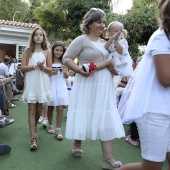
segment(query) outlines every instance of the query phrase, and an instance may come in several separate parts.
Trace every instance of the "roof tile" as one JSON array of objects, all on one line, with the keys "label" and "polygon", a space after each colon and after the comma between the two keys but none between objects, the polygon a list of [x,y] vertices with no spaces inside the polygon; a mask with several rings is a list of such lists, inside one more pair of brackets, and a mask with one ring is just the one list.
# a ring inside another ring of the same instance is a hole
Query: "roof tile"
[{"label": "roof tile", "polygon": [[37,24],[27,23],[12,21],[4,20],[0,20],[0,25],[5,25],[18,27],[31,28],[33,29],[37,27],[41,27]]}]

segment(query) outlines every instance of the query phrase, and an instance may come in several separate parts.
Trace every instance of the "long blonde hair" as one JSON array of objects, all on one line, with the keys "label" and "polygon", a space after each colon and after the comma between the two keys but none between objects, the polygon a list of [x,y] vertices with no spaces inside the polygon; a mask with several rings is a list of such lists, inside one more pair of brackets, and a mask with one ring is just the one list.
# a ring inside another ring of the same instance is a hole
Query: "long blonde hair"
[{"label": "long blonde hair", "polygon": [[35,51],[35,47],[34,36],[37,30],[41,30],[43,34],[43,41],[41,45],[41,47],[43,50],[47,50],[48,49],[47,40],[46,34],[42,28],[38,27],[34,29],[31,34],[29,38],[29,47],[27,49],[27,54],[26,52],[27,60],[32,56],[32,55]]}]

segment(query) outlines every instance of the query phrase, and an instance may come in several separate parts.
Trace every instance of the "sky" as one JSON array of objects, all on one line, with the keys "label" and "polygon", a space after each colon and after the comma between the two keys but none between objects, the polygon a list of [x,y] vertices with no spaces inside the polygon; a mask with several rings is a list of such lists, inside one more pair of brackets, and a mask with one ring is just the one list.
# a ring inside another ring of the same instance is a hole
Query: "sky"
[{"label": "sky", "polygon": [[[123,14],[126,10],[131,8],[132,6],[132,0],[112,0],[113,4],[114,2],[113,10],[116,14],[116,11],[118,13],[122,13],[123,11]],[[30,0],[21,0],[27,2]]]},{"label": "sky", "polygon": [[113,4],[113,11],[116,13],[125,13],[126,10],[131,8],[132,6],[132,0],[112,0]]}]

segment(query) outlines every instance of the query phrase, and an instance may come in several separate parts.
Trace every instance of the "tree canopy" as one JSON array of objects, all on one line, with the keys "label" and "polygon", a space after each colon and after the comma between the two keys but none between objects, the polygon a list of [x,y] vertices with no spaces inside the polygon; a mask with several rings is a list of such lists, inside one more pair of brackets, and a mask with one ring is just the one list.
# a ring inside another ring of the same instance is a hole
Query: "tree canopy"
[{"label": "tree canopy", "polygon": [[106,12],[107,16],[107,25],[109,22],[117,20],[123,23],[125,28],[128,32],[128,36],[127,38],[129,43],[131,56],[136,58],[139,54],[138,45],[146,45],[150,37],[154,31],[158,28],[157,19],[157,12],[158,0],[133,0],[133,5],[131,9],[127,11],[127,13],[123,15],[118,15],[112,11],[112,0],[29,0],[29,5],[21,0],[0,0],[0,19],[8,20],[12,20],[13,15],[15,11],[20,11],[20,13],[16,14],[15,19],[16,21],[36,23],[40,25],[48,34],[61,39],[66,40],[69,38],[72,39],[81,34],[80,28],[80,24],[84,15],[89,9],[93,7],[102,9]]},{"label": "tree canopy", "polygon": [[125,15],[121,15],[113,14],[115,13],[110,14],[109,21],[112,21],[117,20],[123,23],[125,28],[128,32],[128,37],[127,37],[130,48],[129,47],[130,51],[132,57],[136,57],[139,55],[140,55],[138,47],[140,45],[146,45],[150,37],[153,33],[158,27],[157,17],[158,13],[157,11],[158,1],[156,0],[134,0],[132,8],[130,10],[129,9]]},{"label": "tree canopy", "polygon": [[[41,26],[50,33],[52,33],[56,36],[60,36],[61,34],[65,37],[63,38],[75,38],[76,36],[81,34],[79,26],[85,13],[91,8],[93,7],[98,8],[102,8],[106,13],[111,11],[111,0],[85,0],[87,1],[82,0],[76,1],[78,0],[52,0],[50,3],[41,5],[41,6],[35,9],[34,13],[36,18]],[[64,34],[61,33],[64,32]]]},{"label": "tree canopy", "polygon": [[24,2],[21,1],[23,0],[0,0],[0,20],[7,20],[11,21],[13,20],[13,16],[16,11],[18,11],[20,12],[16,14],[15,17],[15,21],[23,21],[24,18],[27,10],[28,8],[28,4]]}]

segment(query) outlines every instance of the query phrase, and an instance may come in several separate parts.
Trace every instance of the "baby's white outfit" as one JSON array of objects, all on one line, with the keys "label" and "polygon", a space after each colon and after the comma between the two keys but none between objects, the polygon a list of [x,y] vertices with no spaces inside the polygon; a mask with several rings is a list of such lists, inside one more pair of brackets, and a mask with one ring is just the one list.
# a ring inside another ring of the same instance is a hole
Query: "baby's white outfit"
[{"label": "baby's white outfit", "polygon": [[131,76],[132,72],[133,72],[132,61],[132,60],[128,51],[128,43],[126,39],[120,39],[118,40],[120,44],[123,48],[123,50],[122,54],[119,54],[116,49],[115,46],[114,41],[113,41],[108,50],[110,53],[109,59],[110,59],[114,62],[115,66],[116,67],[114,67],[117,73],[123,77],[127,76]]}]

